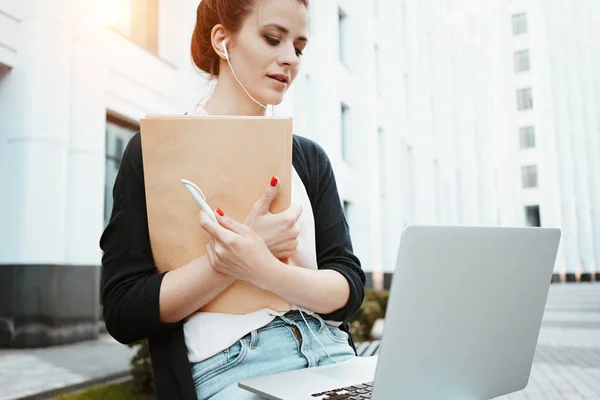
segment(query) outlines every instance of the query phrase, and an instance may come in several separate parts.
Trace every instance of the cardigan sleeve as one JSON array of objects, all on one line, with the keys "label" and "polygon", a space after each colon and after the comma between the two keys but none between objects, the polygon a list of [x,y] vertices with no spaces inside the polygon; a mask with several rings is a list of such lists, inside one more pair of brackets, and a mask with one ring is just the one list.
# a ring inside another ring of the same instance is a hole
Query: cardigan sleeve
[{"label": "cardigan sleeve", "polygon": [[161,283],[166,273],[157,273],[151,251],[148,229],[140,133],[138,133],[130,141],[124,153],[113,190],[114,204],[109,222],[100,239],[100,246],[103,251],[101,292],[103,307],[103,315],[107,330],[119,342],[126,344],[150,337],[172,328],[179,326],[181,322],[172,324],[160,322],[159,296]]},{"label": "cardigan sleeve", "polygon": [[331,163],[325,151],[317,143],[310,141],[312,145],[306,159],[309,172],[309,181],[315,224],[317,263],[320,270],[335,270],[347,280],[350,290],[348,302],[344,307],[329,314],[320,314],[323,319],[333,321],[346,321],[359,310],[364,299],[366,278],[358,257],[354,254],[349,229],[339,195],[334,173]]}]

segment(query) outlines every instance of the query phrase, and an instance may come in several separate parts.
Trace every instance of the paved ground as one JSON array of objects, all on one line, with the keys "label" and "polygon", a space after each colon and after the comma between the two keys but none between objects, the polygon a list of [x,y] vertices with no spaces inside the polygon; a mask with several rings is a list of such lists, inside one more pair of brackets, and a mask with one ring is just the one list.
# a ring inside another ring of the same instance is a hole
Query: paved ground
[{"label": "paved ground", "polygon": [[573,285],[553,285],[550,292],[529,384],[525,390],[499,398],[514,400],[563,399],[570,400],[575,399],[600,400],[600,284],[585,284]]},{"label": "paved ground", "polygon": [[38,394],[50,392],[57,389],[120,377],[127,376],[129,369],[129,360],[133,353],[132,349],[117,342],[109,336],[104,335],[99,340],[83,342],[71,345],[39,349],[19,350],[0,350],[0,400],[33,399],[38,399]]},{"label": "paved ground", "polygon": [[[503,400],[572,399],[600,400],[600,284],[552,285],[529,385],[524,391],[499,398]],[[0,400],[11,400],[33,398],[37,394],[64,387],[126,374],[132,350],[105,336],[99,340],[45,349],[25,350],[0,350]]]}]

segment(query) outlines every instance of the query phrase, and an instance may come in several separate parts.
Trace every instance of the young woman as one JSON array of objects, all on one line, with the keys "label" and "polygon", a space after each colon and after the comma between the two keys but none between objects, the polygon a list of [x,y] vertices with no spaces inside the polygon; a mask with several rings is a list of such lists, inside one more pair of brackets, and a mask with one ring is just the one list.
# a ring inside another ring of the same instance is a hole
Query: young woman
[{"label": "young woman", "polygon": [[[237,387],[237,381],[251,377],[343,361],[356,355],[346,320],[360,308],[364,295],[365,276],[353,251],[334,176],[328,157],[320,146],[305,138],[293,136],[293,160],[292,207],[280,214],[271,214],[268,207],[280,188],[277,176],[265,183],[266,189],[242,224],[226,216],[227,210],[216,209],[217,222],[201,211],[198,223],[213,237],[207,255],[168,273],[158,274],[153,263],[148,231],[140,134],[132,138],[125,151],[113,192],[114,204],[110,221],[100,241],[103,254],[102,296],[105,322],[110,334],[124,344],[148,337],[158,399],[249,399],[258,397]],[[202,0],[197,11],[197,23],[192,37],[191,54],[197,67],[216,79],[215,90],[201,112],[211,115],[265,115],[266,105],[278,105],[297,75],[308,34],[308,0]],[[293,306],[286,313],[265,309],[243,315],[231,315],[198,311],[237,279],[246,280],[287,300]],[[206,143],[218,150],[219,143]],[[290,265],[278,260],[290,258]]]}]

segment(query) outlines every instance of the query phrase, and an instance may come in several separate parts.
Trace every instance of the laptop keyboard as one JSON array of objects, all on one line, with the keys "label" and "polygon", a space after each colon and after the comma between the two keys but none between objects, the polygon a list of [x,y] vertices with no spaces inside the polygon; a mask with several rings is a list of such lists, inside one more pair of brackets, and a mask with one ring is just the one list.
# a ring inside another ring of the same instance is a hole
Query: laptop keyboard
[{"label": "laptop keyboard", "polygon": [[320,400],[362,400],[371,398],[372,386],[373,382],[368,382],[362,384],[349,386],[341,388],[329,390],[325,392],[315,393],[310,396]]}]

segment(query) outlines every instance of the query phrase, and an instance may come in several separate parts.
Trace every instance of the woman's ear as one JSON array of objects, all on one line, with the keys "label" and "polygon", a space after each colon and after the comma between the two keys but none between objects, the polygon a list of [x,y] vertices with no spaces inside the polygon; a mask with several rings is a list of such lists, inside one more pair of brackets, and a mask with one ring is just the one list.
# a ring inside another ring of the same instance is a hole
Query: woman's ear
[{"label": "woman's ear", "polygon": [[229,41],[229,35],[226,29],[220,24],[216,24],[213,28],[211,32],[211,40],[213,48],[216,54],[223,59],[226,60],[228,59],[228,54],[226,46]]}]

